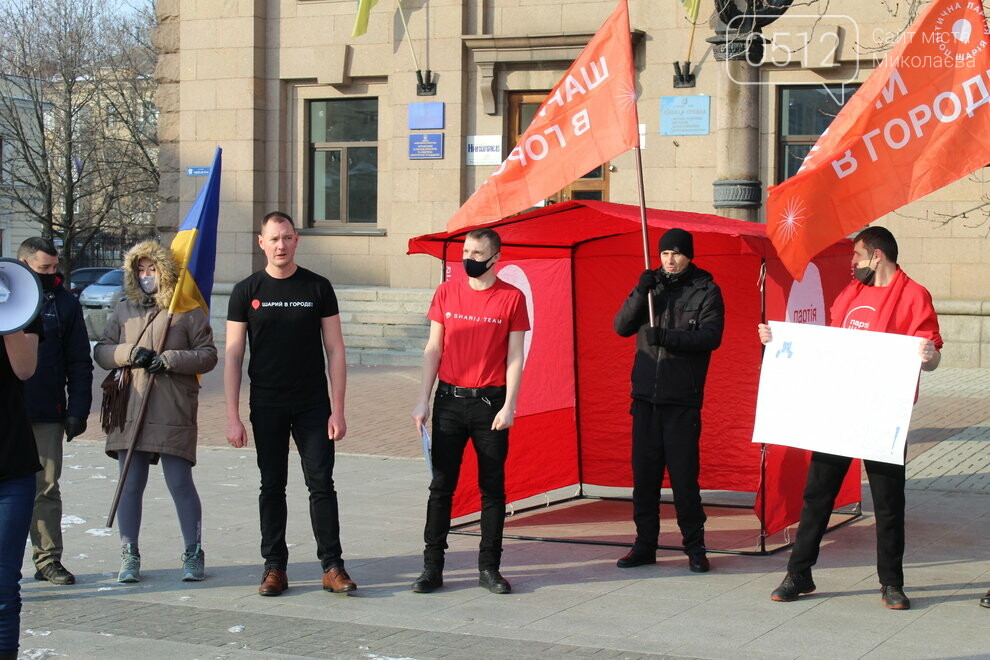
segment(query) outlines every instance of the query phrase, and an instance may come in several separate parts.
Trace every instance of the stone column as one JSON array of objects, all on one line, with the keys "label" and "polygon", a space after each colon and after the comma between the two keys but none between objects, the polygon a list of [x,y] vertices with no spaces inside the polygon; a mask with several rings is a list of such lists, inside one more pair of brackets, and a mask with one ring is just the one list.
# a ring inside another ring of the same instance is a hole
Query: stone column
[{"label": "stone column", "polygon": [[756,223],[759,219],[763,185],[759,178],[760,154],[759,112],[761,87],[759,66],[763,52],[763,39],[758,31],[743,33],[729,31],[721,24],[716,27],[716,35],[706,40],[712,43],[718,72],[718,92],[716,102],[716,178],[713,184],[713,206],[719,214]]}]

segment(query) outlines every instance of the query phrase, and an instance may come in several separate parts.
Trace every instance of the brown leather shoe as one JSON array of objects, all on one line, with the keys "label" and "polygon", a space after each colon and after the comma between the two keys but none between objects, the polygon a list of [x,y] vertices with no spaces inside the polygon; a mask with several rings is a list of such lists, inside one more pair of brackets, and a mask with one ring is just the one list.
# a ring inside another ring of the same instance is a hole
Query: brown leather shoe
[{"label": "brown leather shoe", "polygon": [[344,593],[353,591],[357,589],[357,585],[353,582],[344,568],[340,567],[333,567],[324,572],[323,577],[323,590],[330,591],[336,593]]},{"label": "brown leather shoe", "polygon": [[259,594],[263,596],[278,596],[288,589],[287,575],[285,570],[274,568],[266,568],[264,572],[262,583],[259,588]]}]

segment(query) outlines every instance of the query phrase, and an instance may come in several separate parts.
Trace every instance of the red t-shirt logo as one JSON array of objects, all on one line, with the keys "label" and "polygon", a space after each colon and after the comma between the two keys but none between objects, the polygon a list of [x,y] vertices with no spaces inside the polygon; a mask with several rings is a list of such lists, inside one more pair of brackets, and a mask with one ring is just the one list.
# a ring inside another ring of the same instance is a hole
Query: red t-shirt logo
[{"label": "red t-shirt logo", "polygon": [[258,299],[253,299],[251,302],[251,307],[256,310],[259,308],[261,303]]}]

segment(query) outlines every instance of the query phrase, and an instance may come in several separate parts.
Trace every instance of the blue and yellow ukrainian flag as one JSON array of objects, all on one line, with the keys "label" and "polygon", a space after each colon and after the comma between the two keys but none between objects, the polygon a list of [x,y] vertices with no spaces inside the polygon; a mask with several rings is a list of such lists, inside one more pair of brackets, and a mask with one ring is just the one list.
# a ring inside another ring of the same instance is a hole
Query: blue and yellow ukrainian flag
[{"label": "blue and yellow ukrainian flag", "polygon": [[680,2],[689,19],[692,23],[696,23],[698,18],[700,7],[700,0],[680,0]]},{"label": "blue and yellow ukrainian flag", "polygon": [[378,0],[358,0],[357,12],[351,38],[358,37],[366,33],[368,25],[370,11],[373,6],[377,4]]},{"label": "blue and yellow ukrainian flag", "polygon": [[207,182],[200,191],[194,204],[187,214],[171,244],[171,249],[180,268],[179,278],[169,309],[169,314],[185,312],[201,307],[209,318],[209,305],[214,279],[218,224],[222,150],[218,146]]}]

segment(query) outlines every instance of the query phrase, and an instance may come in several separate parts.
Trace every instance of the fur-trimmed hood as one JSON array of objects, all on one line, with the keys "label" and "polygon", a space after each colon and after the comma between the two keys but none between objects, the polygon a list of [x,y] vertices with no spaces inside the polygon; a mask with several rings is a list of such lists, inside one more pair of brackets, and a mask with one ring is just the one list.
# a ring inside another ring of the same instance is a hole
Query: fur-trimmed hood
[{"label": "fur-trimmed hood", "polygon": [[[178,278],[178,266],[175,261],[171,249],[163,246],[156,241],[146,240],[136,244],[125,253],[123,261],[124,281],[124,293],[128,300],[135,304],[148,307],[156,306],[162,309],[168,309]],[[137,274],[137,268],[139,260],[146,257],[155,263],[159,280],[159,287],[156,294],[148,295],[141,289]]]}]

